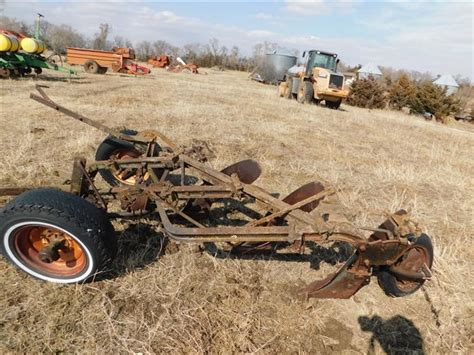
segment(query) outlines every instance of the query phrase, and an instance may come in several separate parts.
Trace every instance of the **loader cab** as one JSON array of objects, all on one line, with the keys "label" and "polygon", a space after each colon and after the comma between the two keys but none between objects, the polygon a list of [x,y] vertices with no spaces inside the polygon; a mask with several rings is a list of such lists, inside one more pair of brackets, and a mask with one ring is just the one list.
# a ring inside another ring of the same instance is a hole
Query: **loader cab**
[{"label": "loader cab", "polygon": [[305,69],[305,76],[310,77],[313,69],[313,68],[318,67],[327,69],[336,72],[337,70],[337,64],[339,63],[339,59],[337,58],[337,54],[325,52],[317,50],[312,50],[307,52],[303,52],[302,57],[302,63],[304,63]]}]

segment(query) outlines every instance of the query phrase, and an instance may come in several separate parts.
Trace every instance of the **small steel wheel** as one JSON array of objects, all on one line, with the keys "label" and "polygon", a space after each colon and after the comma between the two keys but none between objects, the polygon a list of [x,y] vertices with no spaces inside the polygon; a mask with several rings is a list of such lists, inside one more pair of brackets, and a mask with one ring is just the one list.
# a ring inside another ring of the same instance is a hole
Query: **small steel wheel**
[{"label": "small steel wheel", "polygon": [[[122,160],[138,158],[142,156],[142,154],[136,150],[130,142],[123,141],[113,137],[108,137],[98,147],[95,158],[97,161],[114,159],[118,161]],[[134,185],[138,183],[138,178],[141,178],[142,182],[151,181],[151,176],[147,171],[143,175],[137,174],[138,170],[133,168],[129,169],[119,169],[111,166],[109,169],[100,169],[99,172],[105,181],[111,186],[128,185]],[[159,179],[163,173],[163,169],[153,169],[155,174]],[[136,131],[124,129],[122,133],[130,135],[137,135]],[[161,148],[156,144],[154,155],[157,156]]]},{"label": "small steel wheel", "polygon": [[1,241],[0,250],[7,260],[20,269],[33,277],[47,281],[59,283],[75,283],[90,280],[93,276],[106,270],[116,251],[116,243],[112,227],[105,212],[99,209],[87,201],[75,195],[54,189],[40,189],[29,191],[19,196],[8,204],[0,214],[0,233]]},{"label": "small steel wheel", "polygon": [[[425,266],[431,270],[433,262],[433,245],[428,235],[423,234],[416,239],[410,248],[395,264],[396,268],[406,273],[415,273],[420,272]],[[415,292],[424,284],[425,280],[423,279],[416,280],[405,277],[402,275],[391,272],[388,267],[384,266],[377,273],[378,282],[380,286],[386,294],[392,297],[401,297],[409,295]]]}]

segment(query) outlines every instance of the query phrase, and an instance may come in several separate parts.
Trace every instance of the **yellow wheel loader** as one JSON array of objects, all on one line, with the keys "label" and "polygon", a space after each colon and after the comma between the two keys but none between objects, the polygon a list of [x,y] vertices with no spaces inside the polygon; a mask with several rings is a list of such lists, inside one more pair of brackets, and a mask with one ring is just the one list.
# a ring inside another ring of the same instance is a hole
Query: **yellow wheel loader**
[{"label": "yellow wheel loader", "polygon": [[303,51],[302,57],[299,58],[297,64],[288,70],[284,81],[280,84],[279,91],[279,95],[289,99],[296,98],[299,103],[314,103],[318,104],[322,101],[325,101],[326,106],[333,109],[338,109],[343,100],[348,96],[348,91],[344,87],[344,76],[337,72],[337,65],[339,61],[337,54],[325,52],[318,50]]}]

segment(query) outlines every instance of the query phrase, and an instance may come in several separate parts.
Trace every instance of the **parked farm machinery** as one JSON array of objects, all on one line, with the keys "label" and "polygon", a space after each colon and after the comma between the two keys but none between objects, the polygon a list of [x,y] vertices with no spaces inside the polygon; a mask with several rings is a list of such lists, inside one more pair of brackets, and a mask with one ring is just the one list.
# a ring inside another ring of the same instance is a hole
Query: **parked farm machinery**
[{"label": "parked farm machinery", "polygon": [[85,71],[94,74],[105,74],[110,67],[113,72],[136,75],[144,75],[150,73],[150,69],[135,62],[134,63],[135,55],[134,49],[117,47],[110,51],[106,51],[90,49],[67,47],[67,63],[71,65],[83,65]]},{"label": "parked farm machinery", "polygon": [[165,68],[169,66],[170,64],[170,57],[166,55],[161,55],[159,56],[154,56],[148,59],[147,63],[151,65],[156,68]]},{"label": "parked farm machinery", "polygon": [[176,59],[177,63],[169,66],[167,68],[168,71],[176,73],[181,73],[179,72],[188,73],[199,74],[198,67],[196,64],[190,63],[186,63],[182,58],[178,57]]},{"label": "parked farm machinery", "polygon": [[[301,256],[323,247],[331,248],[343,245],[348,252],[338,270],[324,279],[313,282],[300,291],[304,297],[329,298],[349,298],[376,276],[383,290],[390,296],[398,297],[411,294],[421,287],[431,276],[433,249],[430,239],[410,218],[407,212],[401,210],[391,215],[377,228],[356,226],[325,211],[324,199],[335,195],[335,189],[316,182],[309,182],[282,199],[253,184],[262,172],[259,164],[252,160],[245,160],[231,165],[219,171],[207,165],[205,151],[197,146],[181,147],[158,131],[117,131],[57,104],[47,96],[42,87],[37,86],[39,94],[31,94],[32,99],[50,108],[98,129],[109,135],[97,150],[96,161],[88,163],[82,157],[74,160],[69,192],[48,188],[33,189],[25,188],[0,189],[0,195],[19,195],[8,203],[0,213],[1,249],[7,260],[30,275],[43,280],[62,283],[83,282],[94,278],[107,268],[116,251],[116,242],[110,218],[132,218],[145,216],[149,219],[156,218],[165,236],[175,241],[200,243],[217,251],[237,256],[252,253],[293,254]],[[215,214],[218,209],[233,217],[224,220]],[[99,187],[99,175],[109,186],[105,188]]]},{"label": "parked farm machinery", "polygon": [[0,30],[0,77],[4,78],[24,76],[33,72],[39,74],[45,69],[53,70],[76,75],[75,71],[56,64],[49,62],[47,58],[42,55],[45,50],[45,46],[44,42],[36,38],[30,38],[22,34],[13,31],[5,30]]},{"label": "parked farm machinery", "polygon": [[301,58],[298,58],[297,64],[288,69],[285,82],[281,82],[279,86],[279,96],[290,99],[294,97],[301,103],[311,104],[312,103],[319,104],[324,100],[327,107],[334,109],[338,109],[343,101],[348,95],[348,91],[345,86],[343,74],[337,72],[337,66],[339,61],[337,54],[325,52],[318,50],[303,51]]}]

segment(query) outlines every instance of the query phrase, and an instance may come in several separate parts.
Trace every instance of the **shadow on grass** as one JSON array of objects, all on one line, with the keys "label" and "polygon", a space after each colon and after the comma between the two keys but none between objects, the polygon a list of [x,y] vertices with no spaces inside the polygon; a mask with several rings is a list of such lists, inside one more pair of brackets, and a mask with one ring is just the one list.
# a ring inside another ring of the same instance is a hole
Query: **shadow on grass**
[{"label": "shadow on grass", "polygon": [[164,254],[167,245],[169,241],[168,238],[164,238],[163,234],[156,231],[153,226],[137,222],[130,222],[129,226],[118,236],[118,252],[114,259],[110,276],[112,278],[128,273],[133,270],[140,269],[154,262]]},{"label": "shadow on grass", "polygon": [[326,247],[321,246],[313,242],[306,242],[304,247],[307,252],[299,254],[298,250],[288,250],[291,243],[279,242],[277,243],[242,243],[241,245],[230,247],[230,250],[223,249],[213,243],[204,243],[204,250],[217,258],[227,258],[245,260],[262,260],[266,261],[270,260],[286,262],[305,262],[310,264],[310,269],[319,270],[322,263],[329,264],[333,266],[347,261],[353,253],[352,247],[345,243],[336,242],[330,246]]},{"label": "shadow on grass", "polygon": [[411,320],[399,315],[386,320],[378,316],[369,317],[365,316],[358,317],[358,321],[362,331],[373,333],[369,343],[368,354],[375,354],[375,343],[378,342],[384,351],[388,354],[395,354],[399,355],[406,354],[424,354],[424,346],[422,337],[420,332]]}]

